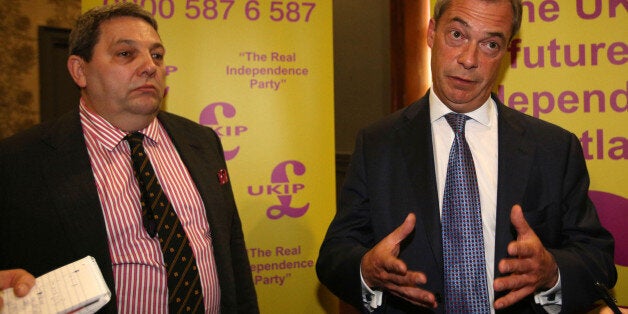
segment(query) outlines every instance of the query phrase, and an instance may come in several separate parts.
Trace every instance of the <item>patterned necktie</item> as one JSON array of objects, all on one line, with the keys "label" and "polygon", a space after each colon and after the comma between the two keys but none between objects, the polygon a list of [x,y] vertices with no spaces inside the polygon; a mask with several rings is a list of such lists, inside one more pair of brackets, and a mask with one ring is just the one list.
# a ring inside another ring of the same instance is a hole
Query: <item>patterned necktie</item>
[{"label": "patterned necktie", "polygon": [[169,313],[189,313],[203,312],[204,307],[202,290],[195,258],[182,225],[161,187],[142,144],[144,135],[138,132],[134,132],[125,136],[131,150],[131,157],[135,176],[140,187],[143,223],[148,234],[153,238],[157,234],[161,247],[167,272],[169,297]]},{"label": "patterned necktie", "polygon": [[470,118],[462,114],[450,113],[444,116],[454,131],[455,135],[449,158],[444,194],[442,214],[442,234],[444,255],[445,289],[446,294],[445,303],[447,313],[489,313],[490,309],[488,296],[480,202],[476,175],[472,155],[464,135],[465,123]]}]

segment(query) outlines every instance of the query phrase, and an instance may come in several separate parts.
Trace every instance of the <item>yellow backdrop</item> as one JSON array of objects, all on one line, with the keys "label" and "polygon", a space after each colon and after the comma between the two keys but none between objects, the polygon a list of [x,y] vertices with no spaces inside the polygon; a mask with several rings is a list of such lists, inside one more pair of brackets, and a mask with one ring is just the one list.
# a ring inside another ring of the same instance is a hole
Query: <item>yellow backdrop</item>
[{"label": "yellow backdrop", "polygon": [[504,63],[505,75],[496,91],[506,105],[531,115],[557,124],[576,134],[581,140],[591,179],[590,196],[596,205],[603,225],[614,234],[616,241],[616,251],[615,260],[619,274],[619,280],[613,292],[621,305],[628,306],[628,233],[626,229],[628,222],[628,162],[628,119],[628,42],[628,3],[624,1],[572,1],[536,0],[524,2],[522,29],[518,37],[514,40]]}]

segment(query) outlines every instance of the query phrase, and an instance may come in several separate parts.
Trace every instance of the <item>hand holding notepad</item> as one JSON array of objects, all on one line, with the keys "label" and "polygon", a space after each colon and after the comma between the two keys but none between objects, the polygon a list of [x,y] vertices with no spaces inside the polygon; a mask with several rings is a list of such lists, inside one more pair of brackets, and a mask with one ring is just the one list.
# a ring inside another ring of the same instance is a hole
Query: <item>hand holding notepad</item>
[{"label": "hand holding notepad", "polygon": [[94,313],[108,302],[111,298],[111,294],[93,257],[89,256],[82,259],[54,270],[37,278],[35,285],[25,297],[19,298],[15,296],[11,288],[0,291],[0,296],[4,301],[4,306],[0,310],[0,314],[43,313]]}]

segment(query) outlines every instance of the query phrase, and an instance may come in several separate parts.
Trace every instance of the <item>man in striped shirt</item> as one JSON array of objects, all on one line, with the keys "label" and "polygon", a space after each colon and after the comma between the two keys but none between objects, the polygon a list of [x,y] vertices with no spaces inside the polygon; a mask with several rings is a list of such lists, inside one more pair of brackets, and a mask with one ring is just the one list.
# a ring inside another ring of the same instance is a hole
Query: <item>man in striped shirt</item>
[{"label": "man in striped shirt", "polygon": [[228,178],[221,143],[214,132],[191,121],[160,110],[165,90],[164,46],[157,31],[157,24],[151,15],[135,4],[128,2],[92,9],[81,16],[70,36],[69,72],[82,92],[79,107],[56,121],[38,126],[1,142],[0,149],[0,269],[22,268],[36,276],[88,255],[96,257],[110,290],[115,291],[115,297],[101,311],[127,313],[168,313],[168,295],[167,276],[159,239],[147,233],[142,222],[141,194],[131,165],[129,144],[124,138],[128,133],[139,132],[144,136],[143,145],[163,190],[175,211],[189,239],[199,272],[205,313],[257,313],[258,307],[240,221]]}]

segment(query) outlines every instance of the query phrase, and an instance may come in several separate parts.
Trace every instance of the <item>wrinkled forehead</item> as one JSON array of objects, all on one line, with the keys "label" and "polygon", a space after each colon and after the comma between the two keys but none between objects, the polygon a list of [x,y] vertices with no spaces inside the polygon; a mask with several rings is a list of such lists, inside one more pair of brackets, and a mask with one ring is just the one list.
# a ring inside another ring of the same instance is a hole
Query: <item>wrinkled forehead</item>
[{"label": "wrinkled forehead", "polygon": [[506,38],[510,38],[512,27],[512,23],[514,16],[510,2],[506,1],[491,1],[473,0],[469,1],[459,0],[454,0],[449,5],[445,11],[436,22],[437,27],[452,25],[457,25],[466,29],[484,34],[487,36],[497,36]]},{"label": "wrinkled forehead", "polygon": [[131,17],[116,17],[103,22],[99,27],[100,35],[97,44],[113,45],[118,43],[127,44],[139,44],[158,47],[158,46],[163,47],[163,44],[159,35],[155,29],[148,23],[141,18]]}]

